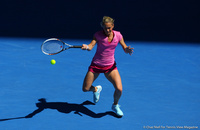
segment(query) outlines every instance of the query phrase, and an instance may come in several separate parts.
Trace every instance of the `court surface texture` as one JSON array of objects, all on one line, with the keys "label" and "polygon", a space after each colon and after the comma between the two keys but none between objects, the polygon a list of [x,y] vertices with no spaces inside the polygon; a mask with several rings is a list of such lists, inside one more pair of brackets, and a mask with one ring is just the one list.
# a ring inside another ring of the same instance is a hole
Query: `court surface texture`
[{"label": "court surface texture", "polygon": [[[114,89],[111,83],[105,78],[104,73],[100,75],[93,85],[102,85],[103,89],[101,93],[100,101],[96,104],[92,104],[93,96],[91,92],[82,93],[82,86],[83,80],[96,50],[96,45],[92,51],[84,51],[80,49],[73,48],[56,55],[48,56],[42,53],[40,48],[42,43],[45,39],[17,38],[9,38],[1,37],[0,40],[0,118],[0,130],[77,130],[81,129],[94,130],[133,130],[156,129],[187,129],[192,128],[196,129],[200,127],[200,48],[200,44],[186,43],[139,42],[127,41],[125,43],[135,48],[132,56],[125,54],[120,44],[117,46],[115,54],[116,63],[122,79],[123,89],[123,94],[119,103],[124,114],[123,118],[118,118],[111,110],[111,106],[113,102],[113,95]],[[69,44],[76,45],[89,44],[90,40],[77,40],[61,39]],[[50,59],[55,59],[57,64],[53,65],[50,64]]]}]

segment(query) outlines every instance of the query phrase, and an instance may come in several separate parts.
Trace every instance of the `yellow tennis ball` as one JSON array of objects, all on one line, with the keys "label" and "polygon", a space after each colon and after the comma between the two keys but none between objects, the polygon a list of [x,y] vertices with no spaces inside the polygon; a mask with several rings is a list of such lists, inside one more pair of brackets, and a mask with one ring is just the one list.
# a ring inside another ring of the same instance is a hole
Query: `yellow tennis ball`
[{"label": "yellow tennis ball", "polygon": [[53,65],[57,63],[56,62],[53,58],[50,63]]}]

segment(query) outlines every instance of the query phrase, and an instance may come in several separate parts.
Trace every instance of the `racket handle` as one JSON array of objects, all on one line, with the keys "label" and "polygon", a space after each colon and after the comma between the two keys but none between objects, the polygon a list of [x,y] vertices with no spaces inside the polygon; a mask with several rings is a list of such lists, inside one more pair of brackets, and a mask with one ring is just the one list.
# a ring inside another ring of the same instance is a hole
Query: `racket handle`
[{"label": "racket handle", "polygon": [[82,48],[82,46],[74,45],[76,46],[72,46],[72,48]]}]

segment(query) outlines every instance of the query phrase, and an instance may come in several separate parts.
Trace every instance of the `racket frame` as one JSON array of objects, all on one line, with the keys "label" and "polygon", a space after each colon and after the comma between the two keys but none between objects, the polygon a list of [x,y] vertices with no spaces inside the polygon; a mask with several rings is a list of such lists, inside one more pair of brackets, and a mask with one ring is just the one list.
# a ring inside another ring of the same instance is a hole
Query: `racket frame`
[{"label": "racket frame", "polygon": [[[54,55],[66,50],[72,48],[82,48],[82,46],[78,45],[72,45],[68,44],[57,38],[50,38],[46,40],[45,40],[41,46],[41,49],[44,54],[49,55]],[[59,51],[55,53],[46,53],[45,50],[44,52],[42,48],[44,44],[45,43],[49,41],[51,41],[52,40],[56,40],[62,42],[63,44],[62,50]],[[66,46],[68,47],[65,47]]]}]

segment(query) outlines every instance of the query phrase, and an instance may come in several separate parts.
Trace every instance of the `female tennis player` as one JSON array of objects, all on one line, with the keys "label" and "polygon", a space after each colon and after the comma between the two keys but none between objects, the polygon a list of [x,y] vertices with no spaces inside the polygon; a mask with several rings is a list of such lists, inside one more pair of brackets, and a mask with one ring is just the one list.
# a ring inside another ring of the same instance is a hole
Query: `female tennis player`
[{"label": "female tennis player", "polygon": [[105,77],[112,83],[115,89],[114,96],[114,102],[112,106],[112,110],[119,116],[123,116],[123,113],[119,107],[118,103],[120,98],[122,94],[122,84],[120,75],[117,69],[115,60],[114,55],[115,49],[118,43],[120,43],[125,52],[131,55],[133,52],[133,48],[127,46],[124,41],[123,37],[120,32],[113,30],[114,26],[114,21],[111,17],[105,16],[104,16],[100,26],[104,29],[95,33],[93,39],[90,44],[86,45],[86,44],[81,45],[83,50],[88,50],[88,51],[92,50],[96,43],[97,43],[97,49],[87,73],[84,80],[83,84],[83,88],[82,88],[84,92],[92,91],[93,93],[93,98],[95,103],[99,102],[100,94],[100,93],[102,89],[101,85],[95,86],[92,85],[95,80],[99,75],[100,73],[104,73]]}]

